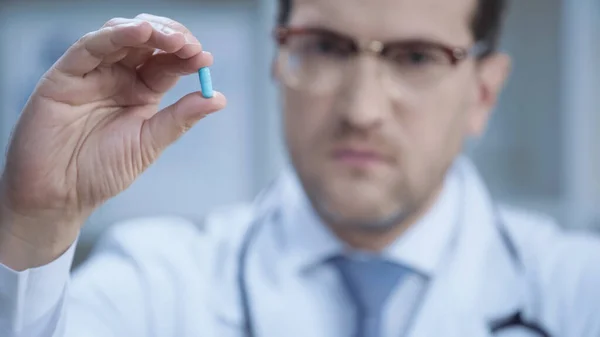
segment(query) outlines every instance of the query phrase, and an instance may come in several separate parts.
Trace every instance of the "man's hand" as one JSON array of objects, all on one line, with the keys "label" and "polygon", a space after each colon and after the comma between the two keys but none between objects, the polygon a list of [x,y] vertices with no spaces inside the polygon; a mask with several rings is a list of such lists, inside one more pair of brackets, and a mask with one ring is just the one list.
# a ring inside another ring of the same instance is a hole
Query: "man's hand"
[{"label": "man's hand", "polygon": [[30,268],[50,262],[67,249],[73,242],[86,218],[102,203],[124,190],[150,165],[156,160],[164,149],[180,137],[198,121],[208,114],[224,108],[226,101],[224,96],[218,92],[210,99],[206,99],[198,92],[191,93],[164,110],[158,111],[159,102],[165,93],[174,86],[181,75],[195,73],[199,68],[212,65],[212,55],[202,51],[202,45],[183,25],[167,18],[143,14],[133,19],[118,18],[108,21],[100,30],[87,34],[72,46],[43,77],[30,98],[14,131],[9,147],[6,165],[0,184],[0,262],[16,269]]}]

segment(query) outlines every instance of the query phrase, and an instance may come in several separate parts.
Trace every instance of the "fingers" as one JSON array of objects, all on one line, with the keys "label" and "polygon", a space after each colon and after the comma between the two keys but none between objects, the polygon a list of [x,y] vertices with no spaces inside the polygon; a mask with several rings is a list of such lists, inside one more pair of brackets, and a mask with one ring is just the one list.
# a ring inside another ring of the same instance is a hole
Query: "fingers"
[{"label": "fingers", "polygon": [[138,72],[142,80],[148,88],[157,93],[164,93],[174,86],[181,75],[185,75],[193,73],[202,67],[208,66],[212,65],[213,59],[211,54],[203,52],[201,44],[187,28],[182,24],[169,18],[145,14],[140,14],[135,18],[146,21],[156,25],[167,27],[183,34],[186,38],[186,45],[176,53],[172,54],[160,54],[154,55],[146,59],[144,64],[140,68]]},{"label": "fingers", "polygon": [[155,53],[156,49],[151,48],[130,48],[127,53],[126,57],[120,60],[120,64],[132,69],[136,69],[140,65],[144,63]]},{"label": "fingers", "polygon": [[212,98],[208,99],[203,98],[200,92],[195,92],[185,96],[175,103],[159,112],[144,123],[142,131],[142,142],[147,158],[154,158],[168,146],[177,140],[197,122],[208,114],[215,112],[224,108],[226,104],[226,99],[221,93],[216,92]]},{"label": "fingers", "polygon": [[211,54],[207,52],[203,52],[185,60],[183,60],[172,54],[160,54],[152,56],[138,71],[139,77],[148,88],[157,93],[165,93],[175,85],[180,76],[191,74],[197,72],[199,68],[210,66],[213,62],[213,58]]},{"label": "fingers", "polygon": [[[155,48],[149,46],[145,47],[141,46],[137,48],[128,48],[124,49],[126,55],[121,59],[117,61],[129,68],[135,69],[139,65],[144,63],[147,59],[153,55],[156,50]],[[131,19],[121,18],[114,18],[105,23],[104,27],[113,27],[122,24],[144,21],[144,20]],[[163,28],[159,25],[153,25],[154,29],[162,30]],[[152,45],[152,43],[148,43],[148,45]],[[106,64],[110,62],[105,61]]]},{"label": "fingers", "polygon": [[71,47],[57,62],[56,69],[67,74],[75,76],[82,76],[92,71],[104,62],[114,62],[128,57],[122,50],[129,48],[142,48],[154,50],[162,50],[168,53],[180,53],[186,55],[202,52],[198,43],[192,47],[182,50],[187,43],[184,33],[157,22],[150,22],[138,19],[124,19],[118,18],[109,21],[104,27],[97,31],[87,34]]},{"label": "fingers", "polygon": [[[129,21],[145,21],[156,27],[164,27],[183,34],[186,40],[185,44],[182,48],[175,52],[176,55],[184,59],[192,57],[202,52],[202,47],[200,43],[186,27],[180,23],[168,18],[145,14],[140,14],[134,19],[113,19],[106,25],[113,25],[125,23]],[[157,51],[151,48],[141,48],[137,49],[131,50],[125,58],[120,63],[130,68],[134,69],[145,62],[147,60]]]},{"label": "fingers", "polygon": [[186,41],[186,45],[182,49],[175,53],[178,56],[183,59],[187,59],[196,55],[202,51],[202,47],[200,43],[194,35],[182,24],[176,21],[166,17],[157,16],[148,14],[141,14],[135,17],[137,19],[149,22],[156,25],[167,27],[175,31],[180,32],[185,35]]}]

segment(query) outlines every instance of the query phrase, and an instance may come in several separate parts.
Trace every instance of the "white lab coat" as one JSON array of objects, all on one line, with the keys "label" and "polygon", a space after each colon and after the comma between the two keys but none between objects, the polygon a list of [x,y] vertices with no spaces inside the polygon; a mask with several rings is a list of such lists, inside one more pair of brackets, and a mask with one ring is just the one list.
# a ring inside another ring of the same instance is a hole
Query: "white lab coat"
[{"label": "white lab coat", "polygon": [[[277,207],[286,207],[286,199],[275,186],[265,194],[263,203],[213,212],[204,220],[202,228],[186,219],[172,218],[137,219],[116,227],[101,242],[97,254],[78,271],[72,283],[68,284],[68,270],[73,254],[73,247],[55,262],[43,267],[19,273],[0,267],[0,337],[37,336],[41,337],[112,336],[244,337],[239,327],[242,321],[237,281],[240,248],[249,228],[264,220],[265,213]],[[525,319],[541,326],[552,336],[571,337],[600,337],[600,240],[588,234],[565,233],[548,218],[503,207],[498,208],[506,236],[499,235],[496,207],[471,164],[461,159],[459,166],[465,177],[465,211],[458,231],[419,307],[407,335],[413,337],[479,337],[490,336],[488,322],[521,311]],[[267,277],[257,278],[256,267],[249,273],[255,323],[259,336],[314,337],[337,337],[326,319],[318,318],[326,313],[302,316],[292,304],[303,304],[308,294],[294,294],[295,299],[282,297]],[[278,244],[276,240],[257,239],[248,259],[256,259],[262,246]],[[522,330],[515,333],[506,333],[499,336],[539,336]],[[266,272],[278,266],[264,265]]]}]

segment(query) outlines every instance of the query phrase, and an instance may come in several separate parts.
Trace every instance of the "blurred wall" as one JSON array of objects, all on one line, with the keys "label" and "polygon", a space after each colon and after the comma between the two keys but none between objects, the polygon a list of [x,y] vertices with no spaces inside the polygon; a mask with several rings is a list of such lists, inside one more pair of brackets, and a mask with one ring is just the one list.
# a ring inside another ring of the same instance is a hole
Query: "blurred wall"
[{"label": "blurred wall", "polygon": [[[229,106],[223,111],[207,118],[175,145],[128,190],[102,207],[90,219],[82,236],[82,245],[89,245],[109,225],[124,218],[162,214],[175,214],[197,217],[214,207],[250,200],[276,173],[286,160],[283,149],[276,89],[269,76],[269,63],[273,50],[270,33],[276,4],[275,0],[197,1],[22,1],[2,2],[0,9],[0,71],[3,75],[0,81],[0,146],[4,148],[20,110],[39,77],[69,45],[86,32],[96,29],[113,16],[133,16],[145,12],[172,17],[188,26],[216,58],[212,70],[214,86],[228,95]],[[600,92],[600,46],[600,6],[596,0],[524,0],[512,2],[502,46],[514,57],[513,72],[486,134],[482,139],[470,142],[468,152],[476,161],[496,198],[504,202],[533,208],[553,215],[566,226],[593,226],[600,217],[594,206],[600,197],[600,155],[596,155],[600,138],[596,131],[600,125],[597,108],[600,102],[594,95]],[[197,78],[189,75],[164,99],[163,107],[198,87]]]},{"label": "blurred wall", "polygon": [[[594,101],[592,105],[594,108],[593,116],[594,120],[592,124],[595,128],[593,144],[600,144],[600,61],[600,1],[595,1],[595,7],[593,11],[593,21],[594,25],[592,39],[593,53],[591,57],[594,67],[592,71],[594,82],[591,93],[594,97]],[[600,175],[600,151],[596,145],[596,151],[594,151],[595,159],[592,171]],[[597,177],[593,183],[594,191],[593,200],[600,200],[600,177]],[[597,213],[594,220],[594,224],[600,229],[600,214]]]},{"label": "blurred wall", "polygon": [[510,2],[511,6],[502,45],[513,57],[513,71],[493,117],[488,131],[482,139],[472,142],[469,150],[498,201],[529,208],[553,215],[562,225],[573,228],[600,228],[598,207],[600,179],[597,163],[599,138],[597,130],[600,125],[597,96],[600,92],[598,46],[600,42],[598,27],[600,2],[596,0],[524,0]]},{"label": "blurred wall", "polygon": [[475,148],[471,153],[497,197],[514,204],[532,203],[551,211],[556,211],[558,200],[563,192],[562,168],[560,164],[564,159],[561,149],[564,133],[560,125],[561,111],[560,101],[561,83],[560,27],[561,17],[561,0],[526,0],[511,2],[509,15],[506,21],[505,32],[502,41],[502,49],[512,55],[512,71],[497,109],[493,115],[488,132],[481,140],[475,142]]}]

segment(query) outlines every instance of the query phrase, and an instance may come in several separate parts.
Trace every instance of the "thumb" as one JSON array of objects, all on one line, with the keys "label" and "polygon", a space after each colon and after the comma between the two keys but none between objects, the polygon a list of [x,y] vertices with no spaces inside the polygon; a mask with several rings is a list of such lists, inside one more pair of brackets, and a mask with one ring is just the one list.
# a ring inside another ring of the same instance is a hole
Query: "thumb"
[{"label": "thumb", "polygon": [[151,118],[145,122],[142,128],[142,135],[151,142],[141,145],[151,147],[150,152],[159,153],[178,139],[196,123],[207,115],[222,109],[226,106],[226,99],[224,95],[215,90],[213,98],[208,99],[204,98],[200,92],[196,92],[188,94],[172,105],[167,107],[160,111]]}]

